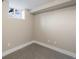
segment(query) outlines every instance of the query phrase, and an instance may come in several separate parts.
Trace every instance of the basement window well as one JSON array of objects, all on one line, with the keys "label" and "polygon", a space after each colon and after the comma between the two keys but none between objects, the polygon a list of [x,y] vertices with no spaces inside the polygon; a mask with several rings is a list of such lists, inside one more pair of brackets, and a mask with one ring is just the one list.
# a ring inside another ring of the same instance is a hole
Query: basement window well
[{"label": "basement window well", "polygon": [[14,8],[9,8],[8,12],[9,16],[10,17],[20,19],[25,19],[25,10],[21,9],[23,10]]}]

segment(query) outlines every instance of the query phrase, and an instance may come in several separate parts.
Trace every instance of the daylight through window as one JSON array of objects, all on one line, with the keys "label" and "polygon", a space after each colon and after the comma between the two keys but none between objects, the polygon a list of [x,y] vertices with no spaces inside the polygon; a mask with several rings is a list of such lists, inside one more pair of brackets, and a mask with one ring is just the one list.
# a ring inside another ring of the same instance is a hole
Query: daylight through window
[{"label": "daylight through window", "polygon": [[25,19],[25,11],[20,9],[11,8],[10,7],[8,12],[10,17],[21,19]]}]

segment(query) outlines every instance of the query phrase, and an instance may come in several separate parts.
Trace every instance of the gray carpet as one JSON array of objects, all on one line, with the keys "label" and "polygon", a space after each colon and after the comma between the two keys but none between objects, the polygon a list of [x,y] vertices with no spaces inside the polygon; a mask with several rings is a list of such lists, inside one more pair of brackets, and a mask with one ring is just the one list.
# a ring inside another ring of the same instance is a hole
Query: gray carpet
[{"label": "gray carpet", "polygon": [[76,59],[69,56],[65,55],[55,51],[41,46],[36,44],[33,44],[29,46],[19,50],[15,52],[4,57],[2,58],[5,59]]}]

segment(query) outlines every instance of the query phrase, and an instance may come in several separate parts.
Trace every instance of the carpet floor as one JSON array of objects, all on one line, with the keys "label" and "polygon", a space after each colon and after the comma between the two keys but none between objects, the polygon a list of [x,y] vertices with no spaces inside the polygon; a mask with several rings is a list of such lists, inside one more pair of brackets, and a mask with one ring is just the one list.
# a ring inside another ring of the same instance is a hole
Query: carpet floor
[{"label": "carpet floor", "polygon": [[28,46],[15,52],[8,55],[2,58],[5,59],[76,59],[69,56],[63,54],[50,49],[39,45],[37,44],[32,44]]}]

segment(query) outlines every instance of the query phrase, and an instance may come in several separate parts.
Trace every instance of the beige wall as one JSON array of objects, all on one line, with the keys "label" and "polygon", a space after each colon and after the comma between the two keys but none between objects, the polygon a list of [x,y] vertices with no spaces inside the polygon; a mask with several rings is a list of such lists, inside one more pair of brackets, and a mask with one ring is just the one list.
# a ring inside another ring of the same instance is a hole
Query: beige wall
[{"label": "beige wall", "polygon": [[58,10],[45,13],[37,15],[35,15],[35,19],[33,19],[33,15],[31,15],[26,9],[25,15],[26,13],[26,18],[25,20],[12,18],[8,16],[8,7],[7,3],[8,5],[7,1],[5,2],[4,0],[2,8],[3,10],[3,27],[2,25],[3,29],[3,34],[2,32],[3,38],[3,51],[5,51],[15,47],[23,44],[32,40],[36,40],[50,45],[52,46],[56,46],[56,47],[64,49],[75,53],[75,48],[76,50],[75,45],[76,37],[75,37],[76,35],[75,24],[76,26],[75,21],[76,23],[75,16],[75,6],[62,9]]},{"label": "beige wall", "polygon": [[76,29],[75,31],[76,27],[75,29],[76,23],[75,25],[76,20],[75,15],[76,17],[75,13],[76,9],[75,11],[75,6],[71,7],[70,7],[58,10],[45,13],[41,14],[35,16],[35,29],[34,30],[35,34],[34,39],[41,42],[48,44],[52,46],[56,46],[56,47],[64,49],[75,53],[75,48],[76,50],[75,46],[76,48],[75,44],[76,46]]},{"label": "beige wall", "polygon": [[4,1],[3,4],[2,8],[3,6],[2,10],[3,8],[3,15],[2,19],[3,17],[2,22],[3,20],[2,24],[3,23],[2,25],[3,29],[2,27],[3,31],[3,34],[2,32],[3,37],[2,42],[3,40],[3,51],[6,51],[7,50],[15,47],[23,44],[30,41],[32,38],[32,26],[33,28],[32,23],[33,16],[26,10],[25,15],[26,13],[26,19],[25,20],[12,18],[8,16],[8,2],[6,1]]}]

